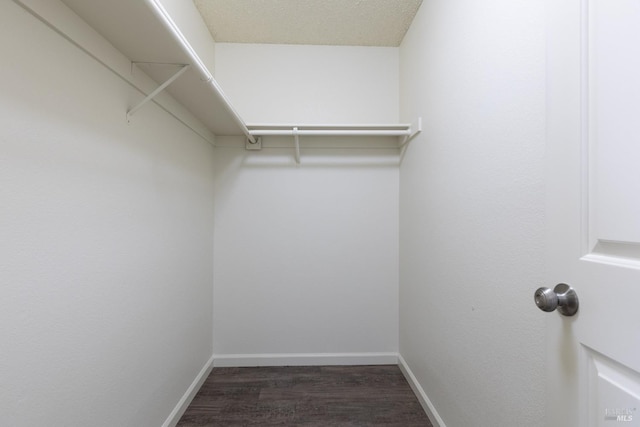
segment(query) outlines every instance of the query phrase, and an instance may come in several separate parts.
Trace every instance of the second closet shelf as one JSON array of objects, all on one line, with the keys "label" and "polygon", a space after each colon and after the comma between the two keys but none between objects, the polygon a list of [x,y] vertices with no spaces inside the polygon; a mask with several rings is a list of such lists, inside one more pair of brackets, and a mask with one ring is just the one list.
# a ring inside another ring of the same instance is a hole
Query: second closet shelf
[{"label": "second closet shelf", "polygon": [[399,137],[399,145],[403,145],[422,131],[421,117],[415,125],[411,124],[247,124],[247,128],[250,134],[257,137],[260,136],[368,136],[372,137],[379,136],[395,136]]},{"label": "second closet shelf", "polygon": [[299,138],[303,136],[350,137],[398,137],[398,146],[404,151],[406,145],[422,131],[422,119],[418,117],[416,125],[410,124],[247,124],[248,132],[255,138],[255,142],[248,139],[245,147],[249,150],[259,150],[263,147],[261,137],[272,136],[292,136],[294,140],[295,156],[296,164],[300,164],[300,143]]}]

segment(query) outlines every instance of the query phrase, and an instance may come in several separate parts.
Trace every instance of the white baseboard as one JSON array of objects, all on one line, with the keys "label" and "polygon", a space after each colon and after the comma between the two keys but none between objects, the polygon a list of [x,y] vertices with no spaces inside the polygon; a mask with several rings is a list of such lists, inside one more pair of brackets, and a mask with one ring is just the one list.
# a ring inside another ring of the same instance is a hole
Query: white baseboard
[{"label": "white baseboard", "polygon": [[398,353],[326,353],[310,354],[302,353],[300,354],[214,354],[213,359],[213,367],[241,367],[264,366],[296,366],[343,365],[398,365]]},{"label": "white baseboard", "polygon": [[162,425],[162,427],[175,427],[208,376],[213,368],[214,360],[213,354],[210,359],[206,363],[170,414],[166,421]]},{"label": "white baseboard", "polygon": [[308,354],[239,354],[225,355],[215,354],[208,360],[162,426],[163,427],[175,427],[183,414],[214,367],[240,367],[263,366],[316,366],[329,365],[333,366],[340,365],[398,365],[423,408],[435,427],[447,427],[438,413],[402,356],[397,353],[330,353]]},{"label": "white baseboard", "polygon": [[417,397],[424,410],[434,426],[435,427],[446,427],[442,419],[437,412],[434,406],[419,383],[404,359],[401,355],[398,355],[398,365],[403,374]]}]

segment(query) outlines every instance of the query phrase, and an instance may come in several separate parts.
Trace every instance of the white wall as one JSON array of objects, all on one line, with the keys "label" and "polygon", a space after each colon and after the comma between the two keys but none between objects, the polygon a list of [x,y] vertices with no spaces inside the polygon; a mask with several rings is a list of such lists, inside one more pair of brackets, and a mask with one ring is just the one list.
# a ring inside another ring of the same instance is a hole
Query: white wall
[{"label": "white wall", "polygon": [[398,48],[333,46],[247,44],[216,43],[216,78],[235,107],[247,123],[397,123],[399,114],[398,93]]},{"label": "white wall", "polygon": [[425,131],[412,143],[401,166],[400,229],[400,351],[447,427],[543,426],[544,321],[533,302],[531,293],[542,283],[544,218],[543,186],[545,62],[543,2],[503,0],[467,1],[425,0],[401,47],[401,120],[409,120],[419,114],[425,118]]},{"label": "white wall", "polygon": [[152,103],[142,108],[127,126],[124,111],[142,95],[12,2],[0,2],[2,65],[0,69],[0,313],[0,425],[13,426],[161,426],[212,354],[213,148]]},{"label": "white wall", "polygon": [[[342,139],[303,139],[302,166],[294,167],[292,148],[273,148],[291,146],[291,138],[265,138],[266,148],[259,152],[248,152],[236,141],[219,138],[216,150],[216,210],[214,306],[214,349],[217,354],[256,357],[259,363],[292,363],[301,359],[287,358],[286,354],[368,353],[365,358],[377,353],[397,353],[398,329],[398,150],[374,149],[317,148],[345,145]],[[216,44],[218,51],[216,77],[240,113],[257,122],[349,122],[397,122],[397,50],[362,48],[257,45],[253,46]],[[329,67],[339,66],[344,72],[325,73],[326,67],[310,66],[305,59],[314,58],[315,51]],[[384,81],[384,102],[380,104],[362,94],[378,90]],[[325,91],[333,85],[344,89],[327,97]],[[361,73],[361,84],[348,85],[353,75]],[[300,61],[300,68],[286,70],[281,66]],[[245,60],[255,58],[251,70],[247,70]],[[291,86],[286,83],[288,78],[296,79]],[[276,359],[268,359],[268,354],[277,354]],[[367,57],[365,68],[360,60]]]}]

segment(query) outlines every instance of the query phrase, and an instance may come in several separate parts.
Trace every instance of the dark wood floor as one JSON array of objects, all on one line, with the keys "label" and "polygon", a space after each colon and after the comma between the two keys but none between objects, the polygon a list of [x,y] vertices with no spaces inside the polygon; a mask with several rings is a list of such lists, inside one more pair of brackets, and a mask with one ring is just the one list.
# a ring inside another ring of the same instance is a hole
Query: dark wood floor
[{"label": "dark wood floor", "polygon": [[179,427],[204,426],[315,426],[319,427],[338,426],[365,426],[432,427],[420,404],[397,366],[326,366],[304,367],[213,368],[214,369],[179,422]]}]

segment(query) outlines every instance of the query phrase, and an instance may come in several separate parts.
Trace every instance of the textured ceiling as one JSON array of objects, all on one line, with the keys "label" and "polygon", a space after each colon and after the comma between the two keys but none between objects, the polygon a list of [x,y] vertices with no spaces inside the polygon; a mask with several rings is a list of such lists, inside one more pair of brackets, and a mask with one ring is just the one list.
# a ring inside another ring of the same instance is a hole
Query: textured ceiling
[{"label": "textured ceiling", "polygon": [[337,45],[372,46],[399,46],[420,5],[423,0],[193,0],[202,15],[215,41],[220,42],[243,43]]}]

